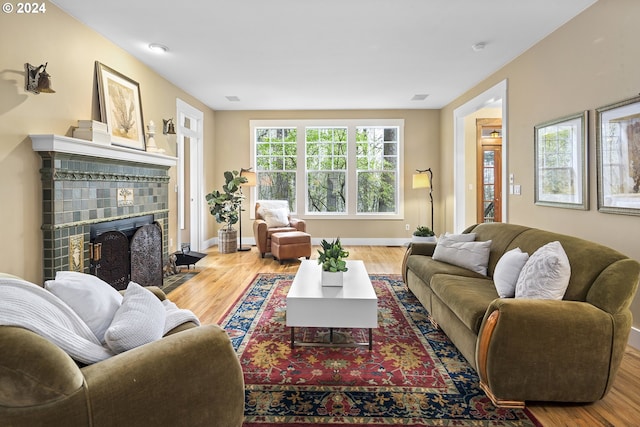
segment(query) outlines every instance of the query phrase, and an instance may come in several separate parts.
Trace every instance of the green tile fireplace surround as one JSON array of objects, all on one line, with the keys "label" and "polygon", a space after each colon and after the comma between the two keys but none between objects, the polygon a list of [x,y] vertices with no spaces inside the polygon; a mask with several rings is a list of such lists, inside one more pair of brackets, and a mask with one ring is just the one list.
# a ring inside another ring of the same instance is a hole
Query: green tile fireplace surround
[{"label": "green tile fireplace surround", "polygon": [[44,280],[55,278],[55,271],[68,270],[89,272],[90,260],[90,230],[92,225],[108,221],[132,218],[151,214],[161,226],[163,239],[163,257],[168,257],[168,243],[169,169],[177,164],[177,158],[165,155],[56,135],[31,135],[32,147],[42,158],[41,178],[42,182]]}]

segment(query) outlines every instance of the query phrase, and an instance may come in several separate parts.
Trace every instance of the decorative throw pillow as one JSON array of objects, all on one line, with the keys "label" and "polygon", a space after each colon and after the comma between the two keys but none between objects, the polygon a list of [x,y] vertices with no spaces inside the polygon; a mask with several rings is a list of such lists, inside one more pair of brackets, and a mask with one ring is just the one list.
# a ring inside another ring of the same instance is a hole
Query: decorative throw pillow
[{"label": "decorative throw pillow", "polygon": [[166,317],[166,310],[163,304],[153,293],[134,282],[130,282],[125,292],[121,307],[117,310],[112,323],[106,331],[104,338],[108,347],[115,353],[120,353],[159,339],[163,336]]},{"label": "decorative throw pillow", "polygon": [[79,272],[67,271],[56,272],[56,278],[45,282],[45,288],[62,300],[87,324],[98,340],[104,343],[104,334],[111,323],[116,312],[121,305],[123,298],[120,293],[107,283],[96,276]]},{"label": "decorative throw pillow", "polygon": [[289,225],[288,210],[284,208],[279,208],[275,209],[264,209],[264,219],[267,224],[268,228],[279,227],[284,227]]},{"label": "decorative throw pillow", "polygon": [[453,234],[446,232],[445,234],[440,236],[440,240],[444,239],[448,239],[459,242],[471,242],[475,241],[476,235],[476,233],[471,233]]},{"label": "decorative throw pillow", "polygon": [[528,253],[522,252],[520,248],[515,248],[503,254],[503,255],[498,261],[495,268],[493,276],[494,283],[499,296],[502,298],[513,298],[515,295],[516,284],[518,280],[521,271],[529,258]]},{"label": "decorative throw pillow", "polygon": [[525,264],[517,280],[515,298],[548,299],[561,300],[566,292],[571,274],[571,270],[568,258],[560,242],[554,241],[543,246],[534,252]]},{"label": "decorative throw pillow", "polygon": [[438,242],[434,250],[433,259],[465,268],[486,276],[491,244],[491,240],[480,242],[460,242],[445,238]]}]

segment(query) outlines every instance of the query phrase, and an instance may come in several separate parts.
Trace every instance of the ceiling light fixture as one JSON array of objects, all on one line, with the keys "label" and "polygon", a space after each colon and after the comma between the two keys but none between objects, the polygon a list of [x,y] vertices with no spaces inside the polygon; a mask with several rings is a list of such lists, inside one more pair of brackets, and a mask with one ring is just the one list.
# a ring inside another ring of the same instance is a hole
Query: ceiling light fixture
[{"label": "ceiling light fixture", "polygon": [[226,99],[231,102],[239,102],[240,100],[241,99],[237,96],[226,96]]},{"label": "ceiling light fixture", "polygon": [[480,42],[473,45],[472,44],[472,49],[477,52],[484,50],[486,46],[486,43],[484,42]]},{"label": "ceiling light fixture", "polygon": [[150,50],[156,53],[166,53],[169,49],[165,46],[161,44],[157,43],[152,43],[148,45],[148,46]]}]

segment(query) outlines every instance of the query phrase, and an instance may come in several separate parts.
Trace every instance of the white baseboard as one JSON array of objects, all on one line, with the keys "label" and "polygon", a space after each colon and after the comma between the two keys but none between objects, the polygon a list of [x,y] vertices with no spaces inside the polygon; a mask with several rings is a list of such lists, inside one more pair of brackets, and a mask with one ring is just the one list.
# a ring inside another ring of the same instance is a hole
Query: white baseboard
[{"label": "white baseboard", "polygon": [[[349,245],[356,246],[407,246],[411,239],[409,238],[341,238],[341,243],[345,246]],[[218,243],[218,238],[214,237],[204,242],[205,248],[217,245]],[[333,238],[321,238],[323,237],[316,238],[312,237],[311,241],[313,245],[320,245],[321,241],[325,239],[329,241],[334,239]],[[242,239],[243,245],[255,245],[255,239],[251,237]]]},{"label": "white baseboard", "polygon": [[640,350],[640,328],[634,327],[632,327],[628,341],[628,345],[635,348],[636,349]]}]

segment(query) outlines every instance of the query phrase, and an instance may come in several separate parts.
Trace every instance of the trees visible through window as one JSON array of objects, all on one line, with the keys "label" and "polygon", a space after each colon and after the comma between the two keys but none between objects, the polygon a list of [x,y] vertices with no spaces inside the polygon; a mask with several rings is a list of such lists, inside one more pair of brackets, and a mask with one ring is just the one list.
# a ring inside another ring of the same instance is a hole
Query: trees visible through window
[{"label": "trees visible through window", "polygon": [[358,127],[356,132],[357,184],[357,213],[378,213],[395,212],[397,204],[398,172],[398,127]]},{"label": "trees visible through window", "polygon": [[303,120],[299,121],[252,121],[253,147],[258,181],[256,192],[257,199],[288,200],[292,211],[306,216],[321,215],[325,217],[355,217],[366,215],[382,218],[398,218],[401,214],[401,174],[402,120]]},{"label": "trees visible through window", "polygon": [[347,164],[347,128],[342,127],[334,128],[307,128],[305,133],[307,190],[307,212],[320,212],[347,213],[347,191],[346,186]]},{"label": "trees visible through window", "polygon": [[297,154],[297,128],[260,128],[255,130],[255,144],[258,200],[288,200],[290,208],[294,213],[296,209],[296,190]]}]

